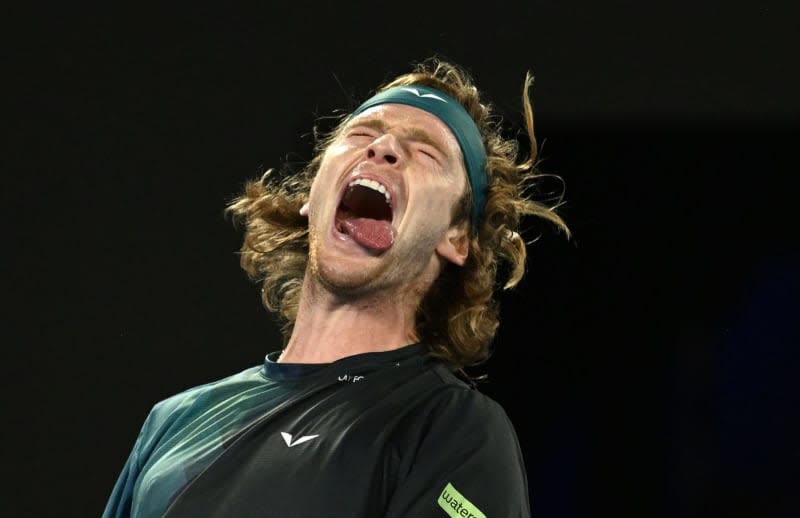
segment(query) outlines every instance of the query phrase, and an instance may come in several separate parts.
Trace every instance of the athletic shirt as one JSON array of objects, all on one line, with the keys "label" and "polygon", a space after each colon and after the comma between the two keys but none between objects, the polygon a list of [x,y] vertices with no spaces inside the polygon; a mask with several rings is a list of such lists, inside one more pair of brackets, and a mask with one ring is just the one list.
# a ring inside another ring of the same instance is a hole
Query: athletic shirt
[{"label": "athletic shirt", "polygon": [[182,392],[153,406],[105,508],[104,517],[264,516],[277,518],[340,517],[526,517],[530,515],[525,467],[514,429],[500,405],[455,377],[444,364],[430,357],[426,345],[417,344],[386,352],[357,354],[328,364],[299,364],[277,363],[279,352],[268,354],[263,364],[229,377]]}]

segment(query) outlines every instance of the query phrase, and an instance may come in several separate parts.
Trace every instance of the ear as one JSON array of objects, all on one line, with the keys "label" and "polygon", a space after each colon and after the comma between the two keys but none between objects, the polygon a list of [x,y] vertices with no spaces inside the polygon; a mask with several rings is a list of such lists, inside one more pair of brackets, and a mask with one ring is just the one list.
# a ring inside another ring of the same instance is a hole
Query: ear
[{"label": "ear", "polygon": [[301,208],[299,212],[300,215],[306,217],[308,216],[309,210],[309,204],[307,201]]},{"label": "ear", "polygon": [[465,221],[458,225],[449,228],[435,249],[437,254],[441,257],[459,266],[463,266],[468,256],[469,248],[468,223]]}]

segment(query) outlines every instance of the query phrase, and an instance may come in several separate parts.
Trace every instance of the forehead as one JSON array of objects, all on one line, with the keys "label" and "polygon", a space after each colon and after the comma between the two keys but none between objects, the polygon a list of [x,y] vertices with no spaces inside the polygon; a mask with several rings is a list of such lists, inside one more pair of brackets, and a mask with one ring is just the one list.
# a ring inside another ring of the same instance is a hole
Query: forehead
[{"label": "forehead", "polygon": [[433,114],[419,108],[402,104],[386,103],[369,108],[348,122],[347,127],[357,126],[366,123],[380,125],[386,131],[398,131],[406,136],[417,137],[425,135],[437,143],[442,150],[447,152],[449,158],[461,161],[461,149],[454,135],[443,121]]}]

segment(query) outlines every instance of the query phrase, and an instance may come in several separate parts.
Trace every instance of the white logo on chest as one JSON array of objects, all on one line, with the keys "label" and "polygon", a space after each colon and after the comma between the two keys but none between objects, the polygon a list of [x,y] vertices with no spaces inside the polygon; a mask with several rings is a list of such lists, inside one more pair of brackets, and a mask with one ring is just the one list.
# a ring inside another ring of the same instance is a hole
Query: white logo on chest
[{"label": "white logo on chest", "polygon": [[307,436],[303,436],[294,441],[293,440],[293,435],[285,432],[281,432],[281,434],[288,447],[292,447],[303,443],[311,440],[319,436],[319,434]]}]

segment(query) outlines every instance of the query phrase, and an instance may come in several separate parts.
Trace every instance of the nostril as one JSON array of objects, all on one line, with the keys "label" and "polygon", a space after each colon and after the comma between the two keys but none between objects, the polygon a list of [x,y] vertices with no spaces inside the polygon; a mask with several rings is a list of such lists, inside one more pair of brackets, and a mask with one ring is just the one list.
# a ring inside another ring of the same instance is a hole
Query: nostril
[{"label": "nostril", "polygon": [[369,149],[368,152],[368,158],[374,158],[375,156],[375,152],[371,149]]},{"label": "nostril", "polygon": [[384,157],[389,164],[394,164],[397,162],[397,158],[395,156],[391,155],[385,155]]}]

